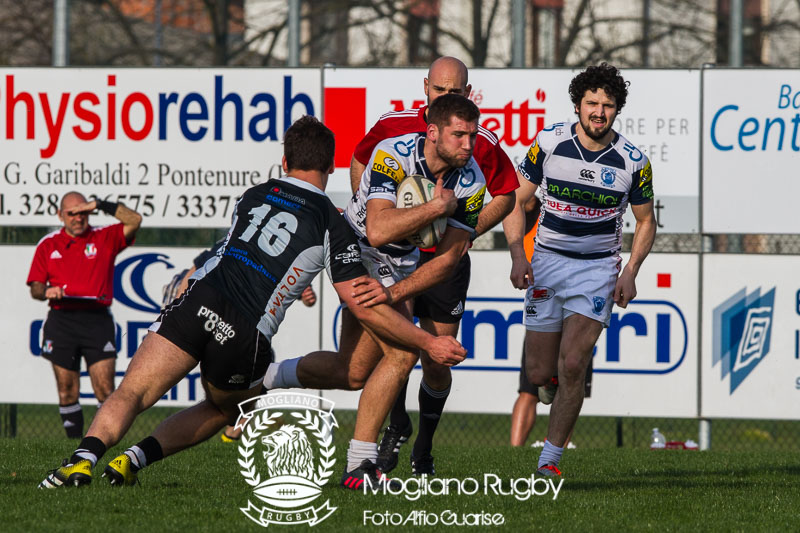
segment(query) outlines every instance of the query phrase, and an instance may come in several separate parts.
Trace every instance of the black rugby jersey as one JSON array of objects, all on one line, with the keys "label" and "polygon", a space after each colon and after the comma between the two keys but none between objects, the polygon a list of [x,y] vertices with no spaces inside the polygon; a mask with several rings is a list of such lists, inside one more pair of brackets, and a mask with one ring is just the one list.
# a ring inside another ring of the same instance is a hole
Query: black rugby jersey
[{"label": "black rugby jersey", "polygon": [[325,268],[332,283],[342,282],[367,274],[362,264],[356,235],[323,191],[308,183],[291,177],[271,180],[248,189],[237,203],[232,224],[222,248],[193,275],[192,279],[203,279],[216,288],[243,313],[257,323],[257,327],[269,340],[274,335],[283,319],[287,308],[296,300],[319,272]]}]

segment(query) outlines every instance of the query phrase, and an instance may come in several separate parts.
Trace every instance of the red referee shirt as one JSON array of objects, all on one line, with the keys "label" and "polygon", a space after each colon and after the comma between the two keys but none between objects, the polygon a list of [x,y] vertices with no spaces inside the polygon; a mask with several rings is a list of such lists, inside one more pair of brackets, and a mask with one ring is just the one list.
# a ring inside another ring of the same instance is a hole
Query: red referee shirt
[{"label": "red referee shirt", "polygon": [[[512,192],[519,186],[514,165],[501,147],[497,138],[491,131],[479,126],[473,156],[484,174],[487,184],[487,189],[492,197]],[[354,150],[354,158],[366,166],[377,143],[385,139],[409,133],[424,132],[427,128],[427,123],[425,119],[425,112],[428,106],[416,109],[391,112],[384,114],[359,143]],[[423,251],[434,252],[435,247]]]},{"label": "red referee shirt", "polygon": [[65,300],[50,300],[49,305],[55,309],[89,309],[110,306],[113,299],[113,283],[114,265],[117,254],[128,246],[123,231],[123,223],[97,228],[91,226],[83,236],[72,237],[63,229],[46,235],[37,245],[27,281],[28,286],[33,282],[40,282],[52,286],[64,286]]}]

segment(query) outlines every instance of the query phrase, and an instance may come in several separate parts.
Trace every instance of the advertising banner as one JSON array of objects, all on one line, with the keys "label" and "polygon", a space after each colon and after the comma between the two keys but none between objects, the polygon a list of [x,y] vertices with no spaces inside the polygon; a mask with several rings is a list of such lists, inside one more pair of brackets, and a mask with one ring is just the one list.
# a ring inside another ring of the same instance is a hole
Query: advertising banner
[{"label": "advertising banner", "polygon": [[[645,262],[637,279],[638,297],[625,309],[615,308],[610,325],[600,336],[594,356],[594,379],[591,399],[584,403],[582,413],[601,416],[648,416],[693,417],[697,416],[697,326],[698,264],[696,255],[652,254]],[[523,323],[523,292],[513,289],[508,278],[510,260],[506,252],[479,252],[472,252],[472,279],[458,338],[469,352],[468,358],[453,369],[453,383],[446,410],[458,412],[509,413],[517,396],[524,329]],[[324,287],[323,349],[336,350],[338,343],[341,309],[336,298],[329,297],[333,289],[325,282]],[[359,395],[355,392],[332,391],[324,393],[341,408],[356,408]],[[416,393],[422,373],[419,367],[412,372],[406,404],[410,410],[418,410]],[[540,412],[547,413],[549,407],[538,405]]]},{"label": "advertising banner", "polygon": [[789,256],[710,254],[704,256],[703,294],[702,401],[702,417],[800,420],[800,411],[797,407],[800,400],[800,284],[796,275],[800,267],[800,258]]},{"label": "advertising banner", "polygon": [[[0,403],[33,403],[56,404],[58,399],[55,381],[50,362],[41,357],[41,328],[48,309],[46,302],[32,299],[26,282],[35,246],[0,246],[0,268],[6,281],[4,292],[7,304],[0,309],[0,351],[4,354],[0,376]],[[111,308],[117,327],[117,384],[121,379],[133,354],[160,310],[163,286],[177,273],[192,266],[192,260],[202,250],[190,248],[164,248],[131,246],[118,256],[115,271],[115,295]],[[297,301],[288,314],[279,334],[273,338],[272,344],[278,358],[299,356],[317,349],[319,345],[319,307],[308,308]],[[158,405],[169,406],[191,405],[204,398],[198,366],[160,401]],[[84,361],[80,386],[81,403],[95,403],[92,389]]]},{"label": "advertising banner", "polygon": [[[600,336],[594,356],[595,377],[591,399],[586,401],[582,412],[593,415],[694,417],[697,413],[697,357],[696,353],[697,261],[692,255],[654,254],[647,259],[637,280],[638,296],[625,310],[615,308],[610,327]],[[460,412],[510,413],[518,388],[523,336],[523,293],[512,288],[505,272],[510,263],[506,252],[472,252],[472,283],[458,339],[470,351],[467,360],[453,369],[453,386],[447,410]],[[11,304],[0,310],[0,348],[5,355],[4,372],[0,372],[0,403],[56,403],[57,393],[49,362],[40,357],[41,328],[47,309],[46,303],[32,299],[25,284],[34,246],[0,246],[0,265],[9,280],[6,293]],[[188,267],[199,250],[182,248],[154,248],[133,246],[119,255],[115,272],[115,299],[112,309],[117,327],[117,373],[119,382],[130,359],[160,310],[161,288],[177,272]],[[319,349],[337,350],[341,312],[339,302],[326,276],[313,281],[320,300],[311,309],[295,301],[273,341],[276,359],[294,358]],[[159,405],[190,405],[203,398],[198,367],[163,398]],[[322,391],[342,409],[357,408],[359,392]],[[88,375],[82,367],[81,394],[86,403],[94,402]],[[422,370],[413,370],[409,391],[416,391]],[[416,392],[408,393],[408,409],[417,410]]]},{"label": "advertising banner", "polygon": [[[653,166],[656,197],[656,213],[660,231],[671,233],[690,233],[698,231],[699,157],[700,116],[699,71],[679,70],[624,70],[623,75],[630,83],[628,100],[613,127],[632,143],[626,150],[632,159],[642,158],[642,152],[649,157]],[[480,124],[495,134],[515,166],[522,160],[538,132],[551,123],[576,121],[576,116],[568,92],[570,81],[579,71],[559,69],[471,69],[468,76],[473,89],[470,97],[481,110]],[[423,83],[427,69],[371,69],[325,68],[324,74],[325,121],[337,134],[336,171],[329,183],[328,190],[335,204],[342,206],[351,196],[348,171],[354,147],[378,119],[386,112],[420,107],[426,104]],[[633,232],[634,220],[628,211],[624,231]],[[681,106],[656,105],[660,101],[681,101]]]},{"label": "advertising banner", "polygon": [[797,179],[800,147],[800,70],[744,70],[710,69],[703,72],[703,232],[710,233],[797,233],[795,197],[800,196],[800,183]]},{"label": "advertising banner", "polygon": [[300,116],[321,114],[321,74],[319,69],[210,69],[0,68],[0,141],[4,147],[0,159],[0,225],[46,226],[52,224],[62,194],[75,190],[114,201],[121,201],[143,215],[145,225],[159,227],[228,227],[235,202],[247,188],[280,174],[283,132]]}]

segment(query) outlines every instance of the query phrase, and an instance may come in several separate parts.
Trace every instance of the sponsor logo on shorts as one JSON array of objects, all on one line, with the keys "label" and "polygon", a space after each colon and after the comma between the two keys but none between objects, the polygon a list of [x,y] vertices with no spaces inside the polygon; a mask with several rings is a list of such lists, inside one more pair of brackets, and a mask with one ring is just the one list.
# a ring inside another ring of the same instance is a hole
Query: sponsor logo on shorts
[{"label": "sponsor logo on shorts", "polygon": [[455,316],[459,316],[463,314],[464,310],[464,305],[462,301],[459,301],[457,306],[451,311],[451,315]]},{"label": "sponsor logo on shorts", "polygon": [[245,382],[245,376],[240,374],[232,375],[228,382],[230,384],[241,384]]},{"label": "sponsor logo on shorts", "polygon": [[378,268],[378,275],[382,277],[390,277],[391,275],[391,268],[385,265]]},{"label": "sponsor logo on shorts", "polygon": [[606,303],[606,298],[597,296],[592,298],[593,304],[593,313],[597,315],[601,315]]},{"label": "sponsor logo on shorts", "polygon": [[528,288],[526,297],[529,302],[541,302],[549,300],[553,298],[555,294],[554,289],[544,286],[534,286]]},{"label": "sponsor logo on shorts", "polygon": [[349,244],[346,249],[347,251],[337,254],[334,259],[344,264],[355,263],[360,262],[361,260],[360,248],[359,248],[358,244]]},{"label": "sponsor logo on shorts", "polygon": [[229,339],[235,336],[235,332],[230,323],[224,322],[217,313],[210,309],[204,306],[201,306],[197,314],[198,317],[207,319],[204,325],[204,329],[212,333],[214,338],[221,346]]},{"label": "sponsor logo on shorts", "polygon": [[525,310],[526,316],[530,316],[534,317],[538,316],[538,314],[535,305],[531,304],[525,306]]},{"label": "sponsor logo on shorts", "polygon": [[52,340],[48,339],[46,339],[43,344],[42,351],[44,353],[52,353],[53,349],[53,344]]}]

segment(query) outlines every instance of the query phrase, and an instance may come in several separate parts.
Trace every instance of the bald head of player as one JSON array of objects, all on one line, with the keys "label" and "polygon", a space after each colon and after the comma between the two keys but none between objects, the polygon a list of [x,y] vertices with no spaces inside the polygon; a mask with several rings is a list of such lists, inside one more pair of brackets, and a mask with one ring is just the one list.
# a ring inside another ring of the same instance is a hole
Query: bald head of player
[{"label": "bald head of player", "polygon": [[60,208],[57,213],[59,219],[63,222],[66,233],[72,237],[81,236],[89,229],[89,214],[87,210],[75,211],[73,210],[79,206],[85,207],[87,200],[81,193],[72,191],[65,194],[61,199]]},{"label": "bald head of player", "polygon": [[468,71],[466,66],[463,62],[456,58],[448,56],[444,56],[437,59],[432,63],[428,71],[428,75],[424,80],[424,89],[427,99],[427,104],[430,105],[435,99],[444,94],[458,94],[468,97],[471,92],[471,86],[468,82]]}]

